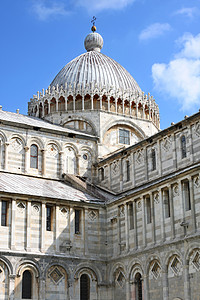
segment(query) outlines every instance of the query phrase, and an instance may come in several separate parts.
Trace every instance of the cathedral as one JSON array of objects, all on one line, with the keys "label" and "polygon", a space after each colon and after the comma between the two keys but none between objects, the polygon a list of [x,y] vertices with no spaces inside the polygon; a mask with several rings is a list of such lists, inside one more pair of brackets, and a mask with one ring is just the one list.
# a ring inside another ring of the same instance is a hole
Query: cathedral
[{"label": "cathedral", "polygon": [[0,300],[193,300],[200,300],[200,120],[200,112],[185,118],[181,121],[161,131],[158,105],[150,94],[144,94],[135,80],[120,64],[102,53],[103,39],[93,24],[91,33],[86,36],[84,43],[86,52],[77,57],[64,66],[46,90],[39,92],[31,98],[28,104],[28,115],[4,111],[0,105],[0,272]]}]

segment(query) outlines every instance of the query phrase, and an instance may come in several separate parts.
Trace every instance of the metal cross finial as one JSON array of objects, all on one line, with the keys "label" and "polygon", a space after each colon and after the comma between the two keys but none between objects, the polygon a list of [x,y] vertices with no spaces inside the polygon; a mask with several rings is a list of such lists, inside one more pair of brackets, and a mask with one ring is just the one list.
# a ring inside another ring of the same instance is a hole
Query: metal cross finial
[{"label": "metal cross finial", "polygon": [[92,22],[94,27],[95,25],[96,17],[94,15],[93,18],[91,21],[91,24]]}]

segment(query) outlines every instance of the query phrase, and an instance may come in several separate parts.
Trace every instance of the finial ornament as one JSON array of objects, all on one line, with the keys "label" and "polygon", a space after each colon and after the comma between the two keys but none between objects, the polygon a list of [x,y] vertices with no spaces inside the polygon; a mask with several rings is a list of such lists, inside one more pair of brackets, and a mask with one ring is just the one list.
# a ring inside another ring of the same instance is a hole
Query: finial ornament
[{"label": "finial ornament", "polygon": [[93,33],[94,32],[96,31],[95,20],[96,22],[96,17],[94,15],[93,18],[91,21],[92,24],[93,22],[93,25],[91,29]]}]

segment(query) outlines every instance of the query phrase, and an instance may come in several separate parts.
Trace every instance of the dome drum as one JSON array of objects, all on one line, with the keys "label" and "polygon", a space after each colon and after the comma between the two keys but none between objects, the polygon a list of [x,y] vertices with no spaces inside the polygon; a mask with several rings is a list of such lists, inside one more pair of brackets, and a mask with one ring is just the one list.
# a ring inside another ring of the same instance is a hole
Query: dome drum
[{"label": "dome drum", "polygon": [[75,90],[71,86],[67,86],[66,91],[61,87],[51,87],[44,93],[38,93],[38,96],[34,95],[29,104],[29,115],[41,118],[44,118],[52,113],[84,111],[90,111],[95,110],[107,112],[150,121],[159,129],[159,111],[158,106],[152,96],[136,93],[132,93],[132,96],[129,92],[119,91],[116,95],[114,90],[110,89],[108,92],[105,87],[98,91],[92,83],[90,86],[94,89],[84,89],[80,87]]}]

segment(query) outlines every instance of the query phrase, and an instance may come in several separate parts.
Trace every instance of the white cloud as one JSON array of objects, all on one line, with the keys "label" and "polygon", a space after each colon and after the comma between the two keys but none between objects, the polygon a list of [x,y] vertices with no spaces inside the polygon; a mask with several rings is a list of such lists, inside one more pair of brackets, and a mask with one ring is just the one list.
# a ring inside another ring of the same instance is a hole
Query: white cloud
[{"label": "white cloud", "polygon": [[52,17],[64,16],[68,14],[69,14],[69,12],[65,7],[64,3],[62,2],[59,3],[58,1],[56,2],[48,2],[44,0],[35,0],[32,6],[32,10],[41,21],[44,21]]},{"label": "white cloud", "polygon": [[77,4],[76,5],[84,7],[89,11],[91,12],[95,12],[104,10],[108,9],[112,9],[116,10],[124,8],[135,1],[136,0],[95,0],[97,1],[91,0],[75,0],[73,1]]},{"label": "white cloud", "polygon": [[186,16],[190,18],[193,18],[197,13],[198,15],[199,11],[196,7],[188,7],[186,8],[187,7],[180,9],[175,12],[174,14],[177,15],[182,15]]},{"label": "white cloud", "polygon": [[167,23],[155,23],[153,24],[152,24],[146,28],[140,33],[139,38],[141,40],[146,40],[154,38],[156,38],[162,35],[166,32],[170,30],[171,30],[171,26]]},{"label": "white cloud", "polygon": [[180,52],[175,55],[174,59],[167,64],[163,64],[157,63],[152,66],[152,73],[154,84],[156,89],[161,92],[166,94],[167,96],[171,97],[171,102],[175,99],[179,101],[182,110],[190,112],[195,112],[200,106],[200,34],[194,36],[190,34],[185,34],[178,42],[179,44],[182,43],[182,48]]}]

